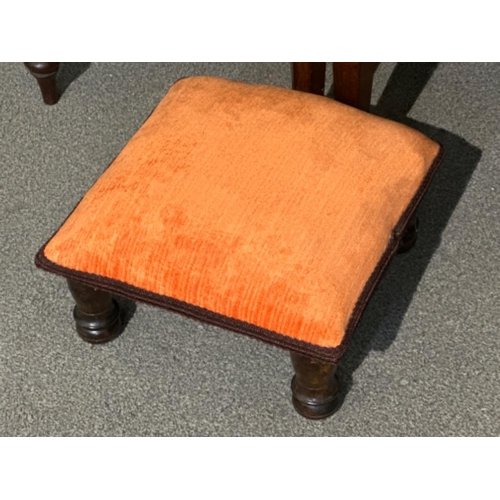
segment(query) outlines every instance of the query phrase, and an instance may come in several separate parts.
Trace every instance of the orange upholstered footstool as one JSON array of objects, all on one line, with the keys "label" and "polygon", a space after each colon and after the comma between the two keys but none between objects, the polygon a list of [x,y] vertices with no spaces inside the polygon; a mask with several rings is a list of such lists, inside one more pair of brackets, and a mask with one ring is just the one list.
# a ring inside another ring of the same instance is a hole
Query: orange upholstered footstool
[{"label": "orange upholstered footstool", "polygon": [[414,130],[322,97],[276,87],[239,83],[212,77],[196,77],[179,80],[58,230],[36,255],[36,265],[67,278],[77,304],[74,312],[78,333],[89,342],[105,342],[120,333],[118,309],[112,293],[174,310],[291,350],[296,373],[292,385],[295,407],[306,416],[319,419],[335,411],[338,392],[334,371],[365,306],[388,261],[400,246],[409,247],[415,236],[411,218],[442,156],[440,145]]}]

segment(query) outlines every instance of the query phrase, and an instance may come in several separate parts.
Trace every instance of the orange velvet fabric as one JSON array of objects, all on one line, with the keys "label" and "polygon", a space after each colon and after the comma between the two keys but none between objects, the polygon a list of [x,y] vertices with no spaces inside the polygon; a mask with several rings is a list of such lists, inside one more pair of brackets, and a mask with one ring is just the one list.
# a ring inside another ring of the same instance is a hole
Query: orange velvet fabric
[{"label": "orange velvet fabric", "polygon": [[239,83],[213,77],[196,77],[179,80],[88,193],[44,249],[44,258],[62,267],[109,278],[201,307],[316,346],[334,348],[342,342],[350,316],[365,285],[387,247],[393,229],[419,188],[439,149],[439,145],[415,130],[321,97],[280,88]]}]

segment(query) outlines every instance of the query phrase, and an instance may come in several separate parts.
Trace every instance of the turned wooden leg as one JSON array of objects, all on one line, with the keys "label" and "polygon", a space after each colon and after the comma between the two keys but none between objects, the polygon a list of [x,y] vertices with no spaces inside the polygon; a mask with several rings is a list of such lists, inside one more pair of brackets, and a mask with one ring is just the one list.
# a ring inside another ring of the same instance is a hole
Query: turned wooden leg
[{"label": "turned wooden leg", "polygon": [[398,253],[404,253],[412,249],[415,244],[417,239],[419,222],[418,217],[414,214],[408,223],[406,228],[400,240],[398,248]]},{"label": "turned wooden leg", "polygon": [[331,415],[338,409],[339,397],[338,379],[335,375],[337,365],[323,362],[307,356],[291,352],[291,359],[295,371],[295,375],[292,380],[293,405],[298,412],[303,416],[310,419],[320,419],[325,418]]},{"label": "turned wooden leg", "polygon": [[117,303],[108,292],[93,288],[76,281],[68,279],[68,285],[72,295],[76,302],[74,310],[74,317],[76,324],[76,329],[81,338],[90,343],[103,343],[112,340],[118,336],[121,330],[121,325],[119,313],[119,308]]},{"label": "turned wooden leg", "polygon": [[376,63],[362,63],[358,62],[354,63],[333,63],[334,83],[334,99],[349,105],[365,111],[369,111],[374,73],[376,68]]},{"label": "turned wooden leg", "polygon": [[308,62],[294,62],[292,65],[292,89],[312,93],[320,95],[324,95],[326,63]]},{"label": "turned wooden leg", "polygon": [[24,62],[25,65],[33,76],[35,77],[39,85],[42,95],[44,103],[50,105],[56,104],[58,101],[60,96],[56,82],[56,76],[60,62]]}]

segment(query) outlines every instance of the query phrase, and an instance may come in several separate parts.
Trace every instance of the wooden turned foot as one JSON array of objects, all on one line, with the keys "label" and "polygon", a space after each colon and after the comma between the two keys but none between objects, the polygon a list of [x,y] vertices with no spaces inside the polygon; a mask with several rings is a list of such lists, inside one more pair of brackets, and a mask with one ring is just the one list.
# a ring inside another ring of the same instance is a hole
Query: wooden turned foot
[{"label": "wooden turned foot", "polygon": [[310,357],[295,353],[291,353],[291,358],[295,373],[291,383],[293,396],[292,400],[294,406],[298,413],[307,418],[312,419],[323,419],[333,414],[339,408],[339,390],[337,377],[335,375],[337,365],[323,362]]},{"label": "wooden turned foot", "polygon": [[109,293],[104,291],[93,288],[76,281],[67,279],[68,285],[72,295],[76,301],[76,305],[73,313],[76,325],[77,332],[84,341],[91,343],[104,343],[112,340],[120,334],[121,330],[121,324],[118,304]]},{"label": "wooden turned foot", "polygon": [[36,78],[41,91],[43,100],[45,104],[52,105],[58,102],[60,95],[59,91],[57,87],[56,77],[60,62],[26,62],[25,65],[33,76]]},{"label": "wooden turned foot", "polygon": [[415,244],[417,240],[419,222],[418,218],[415,214],[410,220],[400,240],[398,248],[398,253],[404,253],[412,249]]}]

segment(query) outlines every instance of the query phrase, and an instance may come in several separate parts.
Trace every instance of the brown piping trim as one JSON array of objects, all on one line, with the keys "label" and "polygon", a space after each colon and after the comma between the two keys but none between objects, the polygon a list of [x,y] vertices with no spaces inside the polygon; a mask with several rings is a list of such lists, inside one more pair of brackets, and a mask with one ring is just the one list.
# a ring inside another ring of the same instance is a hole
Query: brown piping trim
[{"label": "brown piping trim", "polygon": [[35,259],[35,266],[67,278],[76,280],[88,285],[138,301],[168,309],[208,323],[246,335],[276,346],[303,354],[330,363],[337,363],[347,348],[351,337],[359,321],[367,303],[398,247],[399,239],[407,224],[419,204],[444,156],[444,147],[440,143],[440,149],[426,175],[407,208],[394,228],[387,247],[377,265],[367,281],[350,316],[343,339],[340,345],[334,348],[323,347],[288,337],[288,336],[239,320],[169,297],[147,291],[120,281],[90,273],[74,270],[58,265],[45,257],[44,252],[46,246],[59,230],[59,228],[44,246],[37,253]]}]

